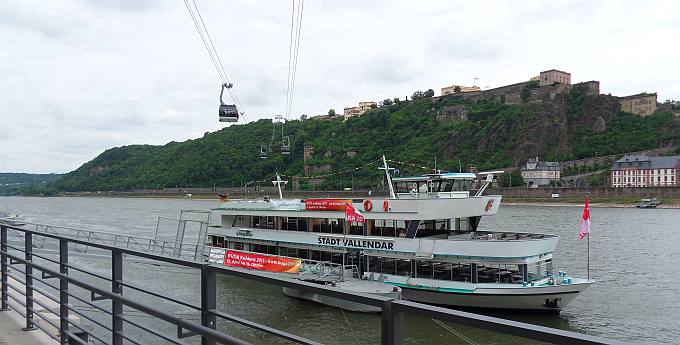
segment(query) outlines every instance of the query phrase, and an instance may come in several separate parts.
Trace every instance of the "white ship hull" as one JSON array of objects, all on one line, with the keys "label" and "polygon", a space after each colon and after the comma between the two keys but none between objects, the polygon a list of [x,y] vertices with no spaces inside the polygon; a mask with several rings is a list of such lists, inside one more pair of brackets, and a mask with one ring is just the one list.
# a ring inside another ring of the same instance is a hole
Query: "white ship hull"
[{"label": "white ship hull", "polygon": [[442,291],[435,289],[402,287],[402,292],[404,299],[424,303],[443,306],[466,308],[502,309],[513,310],[557,312],[572,301],[589,286],[590,282],[583,280],[583,282],[566,285],[532,287],[510,288],[499,287],[477,288],[469,292],[462,292]]}]

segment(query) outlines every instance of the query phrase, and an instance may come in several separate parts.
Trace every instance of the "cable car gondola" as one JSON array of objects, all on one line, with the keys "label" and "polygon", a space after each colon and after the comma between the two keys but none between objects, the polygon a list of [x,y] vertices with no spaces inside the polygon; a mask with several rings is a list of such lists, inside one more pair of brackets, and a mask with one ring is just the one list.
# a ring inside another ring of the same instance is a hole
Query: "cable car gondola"
[{"label": "cable car gondola", "polygon": [[239,113],[237,108],[235,104],[225,104],[223,101],[223,95],[225,88],[228,89],[233,87],[233,84],[229,84],[225,83],[222,87],[220,95],[219,120],[221,122],[237,122],[239,118]]},{"label": "cable car gondola", "polygon": [[267,159],[268,154],[267,153],[268,150],[266,150],[264,145],[261,145],[261,149],[260,156],[261,159]]},{"label": "cable car gondola", "polygon": [[284,136],[282,140],[282,142],[281,153],[284,155],[289,155],[290,153],[290,141],[288,136]]}]

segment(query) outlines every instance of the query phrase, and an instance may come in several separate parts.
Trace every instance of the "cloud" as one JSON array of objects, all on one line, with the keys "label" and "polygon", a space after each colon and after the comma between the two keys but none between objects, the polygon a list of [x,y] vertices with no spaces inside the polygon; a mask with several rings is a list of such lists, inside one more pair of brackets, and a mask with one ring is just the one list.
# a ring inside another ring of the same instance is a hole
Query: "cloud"
[{"label": "cloud", "polygon": [[[409,96],[414,90],[438,89],[453,83],[498,86],[524,80],[549,67],[570,71],[575,81],[600,79],[603,92],[617,95],[657,90],[660,99],[680,99],[680,80],[672,74],[680,57],[676,41],[679,33],[677,12],[667,10],[676,7],[673,1],[647,2],[631,1],[521,2],[500,0],[481,3],[440,1],[425,2],[399,1],[385,3],[353,0],[348,2],[306,2],[292,116],[323,114],[330,108],[340,110],[361,101]],[[216,120],[220,82],[183,3],[144,0],[47,2],[29,1],[0,3],[0,76],[0,119],[5,135],[0,138],[0,171],[69,172],[111,146],[134,144],[159,144],[190,139],[225,126]],[[283,113],[285,103],[291,2],[266,0],[256,2],[197,0],[207,27],[250,121]]]}]

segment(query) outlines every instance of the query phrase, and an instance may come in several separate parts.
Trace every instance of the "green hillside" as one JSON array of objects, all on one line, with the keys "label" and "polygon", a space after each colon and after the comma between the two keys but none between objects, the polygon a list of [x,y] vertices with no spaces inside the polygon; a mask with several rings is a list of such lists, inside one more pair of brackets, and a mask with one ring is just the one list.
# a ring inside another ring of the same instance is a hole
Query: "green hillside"
[{"label": "green hillside", "polygon": [[34,189],[38,189],[43,190],[47,184],[55,181],[61,175],[57,174],[40,174],[18,173],[0,173],[0,195],[6,195],[29,194]]},{"label": "green hillside", "polygon": [[[453,96],[421,99],[378,108],[344,122],[341,115],[330,121],[314,120],[286,122],[285,130],[291,139],[291,156],[283,156],[275,151],[266,161],[259,158],[260,145],[270,140],[273,124],[268,120],[231,126],[196,139],[183,142],[171,142],[163,146],[133,145],[109,149],[76,170],[58,179],[50,187],[65,191],[121,190],[175,187],[241,186],[249,181],[266,178],[276,171],[289,176],[304,176],[304,164],[319,167],[329,165],[332,171],[344,171],[376,160],[383,154],[393,160],[431,167],[436,156],[438,167],[454,170],[474,165],[481,169],[515,166],[529,157],[538,156],[546,159],[563,160],[632,151],[658,147],[661,138],[666,145],[680,142],[680,122],[669,113],[658,113],[646,118],[620,112],[616,98],[604,95],[588,96],[575,87],[561,102],[529,103],[510,105],[487,100],[472,102]],[[355,187],[376,186],[381,180],[380,171],[372,167],[353,172]],[[452,106],[463,104],[468,109],[467,120],[452,116],[447,119],[436,118]],[[351,176],[347,173],[327,178],[322,188],[347,187]],[[305,143],[313,145],[314,153],[310,161],[303,163],[303,147]],[[401,174],[425,172],[404,164]],[[309,187],[303,180],[301,188]]]}]

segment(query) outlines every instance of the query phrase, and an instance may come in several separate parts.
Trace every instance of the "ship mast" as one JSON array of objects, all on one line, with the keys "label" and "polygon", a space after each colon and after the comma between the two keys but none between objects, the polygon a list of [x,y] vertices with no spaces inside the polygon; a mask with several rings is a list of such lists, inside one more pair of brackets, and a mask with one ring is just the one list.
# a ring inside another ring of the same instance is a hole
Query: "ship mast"
[{"label": "ship mast", "polygon": [[272,181],[273,184],[277,186],[280,200],[281,199],[283,199],[282,194],[281,184],[285,184],[284,185],[288,183],[288,181],[285,181],[281,180],[280,176],[277,171],[276,176],[276,180]]},{"label": "ship mast", "polygon": [[390,168],[387,163],[385,156],[383,154],[382,158],[384,166],[379,168],[381,170],[385,170],[387,185],[388,183],[391,198],[396,198],[391,178],[389,171],[394,169],[395,168]]}]

